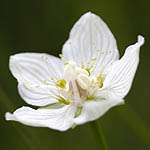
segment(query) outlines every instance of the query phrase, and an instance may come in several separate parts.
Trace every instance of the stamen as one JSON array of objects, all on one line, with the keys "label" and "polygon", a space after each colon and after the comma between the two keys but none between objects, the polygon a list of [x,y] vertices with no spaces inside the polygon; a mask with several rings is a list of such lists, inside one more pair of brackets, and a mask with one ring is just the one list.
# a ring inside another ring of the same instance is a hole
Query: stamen
[{"label": "stamen", "polygon": [[92,60],[92,61],[96,61],[96,58],[95,58],[93,59]]},{"label": "stamen", "polygon": [[89,100],[94,100],[94,97],[95,93],[94,91],[91,95],[86,97],[86,100],[91,101]]},{"label": "stamen", "polygon": [[64,80],[57,80],[56,87],[58,88],[59,87],[63,89],[67,88],[66,87],[66,81]]},{"label": "stamen", "polygon": [[48,83],[45,79],[44,82],[44,84],[48,85]]},{"label": "stamen", "polygon": [[70,63],[66,62],[65,61],[64,65],[68,65]]},{"label": "stamen", "polygon": [[60,59],[61,58],[63,58],[65,57],[61,54],[59,54]]},{"label": "stamen", "polygon": [[66,99],[61,96],[57,95],[56,99],[61,103],[67,105],[71,104],[70,103],[70,100],[68,99]]},{"label": "stamen", "polygon": [[90,69],[88,68],[86,68],[86,70],[89,74],[90,76]]},{"label": "stamen", "polygon": [[72,95],[72,91],[70,89],[67,93],[70,95]]},{"label": "stamen", "polygon": [[[90,73],[94,73],[96,72],[92,69],[96,66],[95,65],[93,61],[96,61],[98,58],[96,55],[95,58],[91,59],[88,63],[87,61],[86,69],[85,67],[82,63],[81,66],[82,67],[78,67],[75,62],[69,61],[70,62],[65,62],[64,65],[69,65],[65,67],[63,75],[63,78],[56,80],[55,85],[58,88],[60,88],[59,91],[62,96],[57,96],[56,98],[60,103],[65,104],[76,103],[80,105],[80,103],[85,102],[90,100],[94,100],[95,92],[96,89],[97,91],[97,88],[102,88],[103,86],[104,77],[102,73],[99,74],[95,80],[90,78]],[[55,94],[58,95],[58,94],[59,93]],[[99,49],[98,52],[100,51]],[[107,52],[106,50],[105,52]],[[66,85],[67,83],[67,87]],[[99,54],[100,56],[100,53]]]},{"label": "stamen", "polygon": [[102,73],[100,73],[100,74],[97,78],[97,82],[96,83],[99,87],[100,88],[104,87],[103,86],[104,77],[102,77]]},{"label": "stamen", "polygon": [[90,69],[94,68],[93,67],[93,65],[91,65]]},{"label": "stamen", "polygon": [[84,67],[86,66],[82,65],[82,69],[86,68]]},{"label": "stamen", "polygon": [[91,67],[87,66],[87,68],[85,70],[89,73],[89,77],[91,73],[90,71],[93,67],[93,65],[89,66]]}]

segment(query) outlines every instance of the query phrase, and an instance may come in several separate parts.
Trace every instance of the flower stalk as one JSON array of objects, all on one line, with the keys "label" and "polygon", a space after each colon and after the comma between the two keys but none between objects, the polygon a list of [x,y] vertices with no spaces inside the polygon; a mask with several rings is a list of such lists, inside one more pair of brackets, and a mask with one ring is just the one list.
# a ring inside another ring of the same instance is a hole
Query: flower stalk
[{"label": "flower stalk", "polygon": [[95,140],[97,145],[97,149],[100,150],[108,150],[108,148],[103,134],[100,124],[98,120],[94,121],[89,123],[93,132],[94,137],[95,135]]}]

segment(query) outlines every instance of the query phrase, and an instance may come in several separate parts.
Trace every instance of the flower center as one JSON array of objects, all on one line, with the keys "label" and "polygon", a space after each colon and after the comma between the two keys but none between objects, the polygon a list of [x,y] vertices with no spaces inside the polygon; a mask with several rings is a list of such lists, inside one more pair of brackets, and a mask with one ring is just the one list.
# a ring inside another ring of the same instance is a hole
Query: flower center
[{"label": "flower center", "polygon": [[96,78],[91,79],[90,74],[90,72],[86,69],[81,68],[77,66],[75,62],[71,61],[64,65],[67,67],[65,67],[62,80],[57,80],[56,87],[60,89],[60,92],[62,96],[57,96],[57,100],[61,103],[66,104],[74,103],[78,105],[79,104],[89,100],[94,100],[94,96],[97,89],[102,87],[103,85],[102,74],[101,74]]},{"label": "flower center", "polygon": [[74,62],[70,61],[64,70],[63,76],[64,80],[68,82],[69,84],[69,88],[68,92],[72,95],[72,98],[77,100],[86,99],[86,98],[88,94],[89,88],[91,84],[92,83],[90,78],[89,75],[89,74],[86,70],[82,69],[75,64]]}]

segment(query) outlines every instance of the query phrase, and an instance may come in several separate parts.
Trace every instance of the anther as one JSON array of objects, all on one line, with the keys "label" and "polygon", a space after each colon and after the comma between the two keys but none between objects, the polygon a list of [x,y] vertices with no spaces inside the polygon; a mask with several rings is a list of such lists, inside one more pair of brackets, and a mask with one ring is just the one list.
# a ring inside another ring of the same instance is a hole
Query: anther
[{"label": "anther", "polygon": [[95,58],[93,59],[92,60],[92,61],[96,61],[96,58]]},{"label": "anther", "polygon": [[65,57],[61,54],[59,54],[60,59],[61,58],[63,58]]},{"label": "anther", "polygon": [[70,63],[66,62],[65,61],[64,65],[68,65]]}]

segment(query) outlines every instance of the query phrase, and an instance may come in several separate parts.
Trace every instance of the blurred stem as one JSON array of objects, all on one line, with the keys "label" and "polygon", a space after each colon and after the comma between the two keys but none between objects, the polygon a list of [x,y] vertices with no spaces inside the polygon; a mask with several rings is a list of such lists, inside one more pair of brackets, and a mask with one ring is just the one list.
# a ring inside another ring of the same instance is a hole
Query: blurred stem
[{"label": "blurred stem", "polygon": [[146,146],[146,147],[150,149],[150,132],[148,132],[148,126],[146,124],[140,117],[133,109],[131,106],[127,105],[125,105],[127,106],[121,109],[118,109],[118,112],[120,113],[118,113],[125,122],[126,123],[128,124],[139,138]]},{"label": "blurred stem", "polygon": [[94,121],[89,123],[93,132],[94,136],[95,136],[95,140],[97,144],[98,150],[107,150],[108,149],[106,144],[104,136],[99,122],[98,120]]}]

